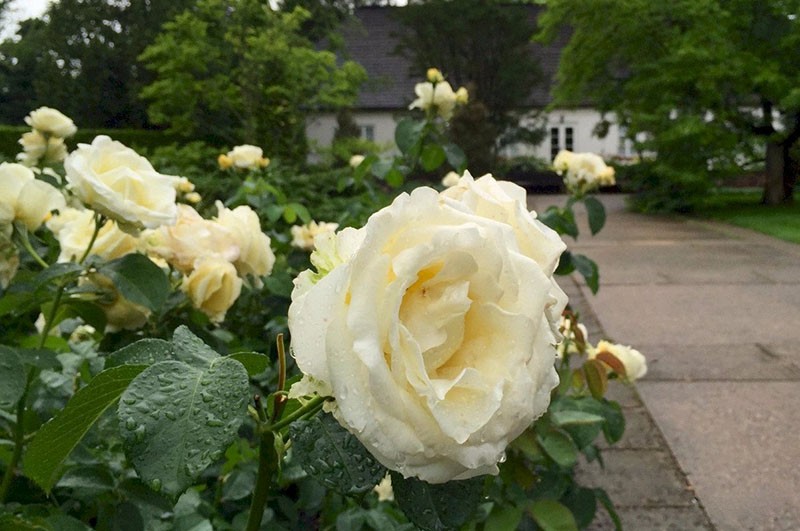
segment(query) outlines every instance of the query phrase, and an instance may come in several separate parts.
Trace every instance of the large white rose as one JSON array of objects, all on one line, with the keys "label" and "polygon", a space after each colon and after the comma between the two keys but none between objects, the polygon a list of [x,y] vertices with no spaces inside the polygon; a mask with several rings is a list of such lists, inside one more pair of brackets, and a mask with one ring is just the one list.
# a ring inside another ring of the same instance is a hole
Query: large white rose
[{"label": "large white rose", "polygon": [[523,189],[487,176],[475,182],[469,176],[449,196],[424,187],[398,197],[390,206],[373,215],[361,230],[346,229],[312,255],[312,262],[330,270],[325,276],[305,273],[296,280],[289,315],[293,354],[305,377],[298,390],[314,389],[334,397],[332,414],[388,468],[435,484],[495,472],[508,444],[547,409],[551,389],[559,382],[554,366],[558,319],[567,299],[551,276],[565,245],[525,209]]},{"label": "large white rose", "polygon": [[13,219],[23,222],[29,231],[36,231],[48,217],[53,210],[63,209],[66,204],[65,198],[61,192],[46,182],[35,179],[34,173],[28,168],[20,164],[12,163],[1,163],[0,168],[0,204],[5,205],[0,208],[0,222],[7,217],[9,212],[13,212]]},{"label": "large white rose", "polygon": [[31,112],[24,120],[30,126],[39,132],[54,135],[58,137],[65,138],[74,135],[77,129],[73,121],[58,110],[48,107],[41,107]]},{"label": "large white rose", "polygon": [[91,144],[82,144],[65,159],[66,177],[77,197],[88,206],[127,227],[138,228],[155,228],[162,225],[174,225],[177,215],[175,188],[181,178],[158,173],[149,161],[121,143],[102,135],[96,137]]},{"label": "large white rose", "polygon": [[[47,226],[59,242],[61,251],[58,260],[59,262],[76,261],[85,254],[95,230],[95,213],[90,210],[80,210],[69,208],[47,221]],[[113,220],[107,220],[99,230],[90,252],[107,260],[112,260],[138,251],[141,247],[139,239],[121,230]]]},{"label": "large white rose", "polygon": [[242,169],[253,169],[265,167],[269,165],[269,159],[264,157],[262,148],[252,145],[246,144],[234,147],[227,155],[234,167]]}]

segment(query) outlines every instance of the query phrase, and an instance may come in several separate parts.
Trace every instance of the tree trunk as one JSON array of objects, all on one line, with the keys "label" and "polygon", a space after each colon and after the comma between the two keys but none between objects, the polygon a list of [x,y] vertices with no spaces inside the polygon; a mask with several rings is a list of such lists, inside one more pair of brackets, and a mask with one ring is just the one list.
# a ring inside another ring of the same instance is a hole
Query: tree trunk
[{"label": "tree trunk", "polygon": [[788,147],[786,148],[780,143],[768,141],[766,149],[766,160],[764,193],[762,203],[769,205],[775,205],[783,203],[787,198],[787,196],[784,184],[787,162],[785,155],[788,155]]}]

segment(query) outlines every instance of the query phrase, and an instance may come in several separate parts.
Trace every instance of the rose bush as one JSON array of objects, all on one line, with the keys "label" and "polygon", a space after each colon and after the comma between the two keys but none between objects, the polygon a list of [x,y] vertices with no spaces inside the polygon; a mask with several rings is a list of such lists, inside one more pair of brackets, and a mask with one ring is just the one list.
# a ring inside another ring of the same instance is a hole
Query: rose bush
[{"label": "rose bush", "polygon": [[499,183],[487,175],[474,182],[468,174],[452,192],[440,194],[427,187],[399,196],[390,206],[373,215],[362,229],[341,231],[335,244],[340,262],[316,283],[310,271],[298,277],[289,314],[293,353],[301,370],[320,393],[334,396],[333,414],[388,468],[435,484],[495,472],[508,444],[548,408],[550,391],[558,381],[554,368],[557,321],[567,300],[552,275],[564,246],[560,239],[524,208],[525,191],[510,183]]}]

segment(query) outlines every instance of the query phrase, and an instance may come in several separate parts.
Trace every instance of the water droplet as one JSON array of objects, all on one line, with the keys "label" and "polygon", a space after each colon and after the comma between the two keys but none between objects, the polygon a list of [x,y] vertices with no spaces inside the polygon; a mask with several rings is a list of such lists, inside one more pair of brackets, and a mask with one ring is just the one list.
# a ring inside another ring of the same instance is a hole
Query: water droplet
[{"label": "water droplet", "polygon": [[170,420],[176,420],[177,416],[175,412],[172,410],[166,410],[164,413],[165,417]]},{"label": "water droplet", "polygon": [[214,397],[210,394],[208,392],[202,391],[201,394],[201,398],[203,402],[208,403],[212,401]]},{"label": "water droplet", "polygon": [[141,442],[145,439],[146,429],[144,425],[142,425],[135,429],[133,433],[134,437],[135,442]]},{"label": "water droplet", "polygon": [[122,402],[127,405],[131,405],[135,403],[136,401],[136,399],[131,396],[130,396],[127,395],[122,398]]},{"label": "water droplet", "polygon": [[137,428],[138,424],[134,418],[132,417],[128,417],[125,422],[125,427],[129,430],[134,430]]},{"label": "water droplet", "polygon": [[158,492],[161,490],[162,484],[161,480],[156,478],[157,479],[153,479],[150,483],[150,487],[155,491]]}]

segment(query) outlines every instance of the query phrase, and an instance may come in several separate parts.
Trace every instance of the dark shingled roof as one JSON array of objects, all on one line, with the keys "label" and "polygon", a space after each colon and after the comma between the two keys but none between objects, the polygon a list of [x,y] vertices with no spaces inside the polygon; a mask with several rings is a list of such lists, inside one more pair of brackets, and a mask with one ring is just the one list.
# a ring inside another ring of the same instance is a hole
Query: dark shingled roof
[{"label": "dark shingled roof", "polygon": [[[392,110],[405,109],[414,98],[414,85],[424,79],[425,72],[411,73],[411,61],[395,53],[398,43],[397,35],[403,31],[402,26],[394,14],[399,7],[366,7],[355,10],[355,17],[342,27],[345,54],[351,59],[362,65],[366,70],[369,80],[360,93],[356,107],[363,110]],[[537,58],[544,78],[541,83],[532,87],[528,103],[533,108],[543,108],[552,100],[549,93],[556,72],[561,51],[569,38],[564,31],[555,42],[546,46],[536,43],[529,44],[530,52]],[[543,7],[530,5],[526,6],[531,27],[535,28],[537,18]]]}]

